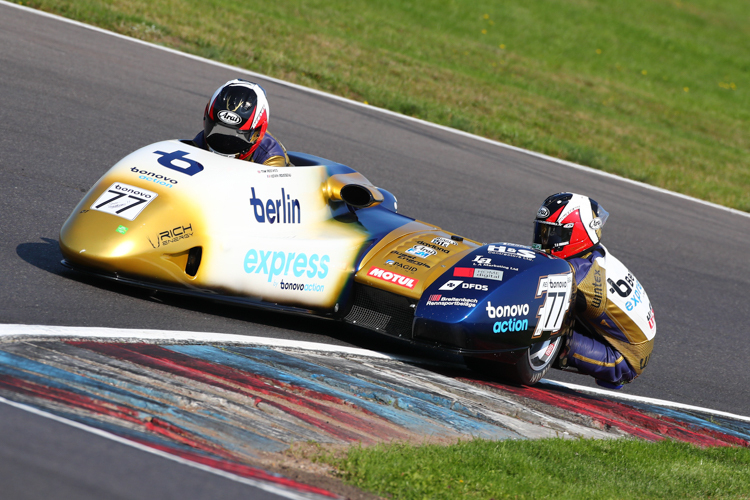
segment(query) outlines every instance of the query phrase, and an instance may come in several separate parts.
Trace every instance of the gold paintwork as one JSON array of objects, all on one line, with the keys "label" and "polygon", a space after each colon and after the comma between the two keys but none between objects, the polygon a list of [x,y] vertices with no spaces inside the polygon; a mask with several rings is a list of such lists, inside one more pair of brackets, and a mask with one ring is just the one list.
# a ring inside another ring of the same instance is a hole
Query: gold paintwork
[{"label": "gold paintwork", "polygon": [[[103,212],[91,209],[91,205],[113,183],[122,179],[118,176],[105,175],[81,201],[63,226],[60,233],[60,245],[63,256],[71,265],[119,275],[190,286],[200,276],[192,277],[184,272],[189,248],[203,245],[201,227],[205,227],[199,212],[188,205],[182,204],[178,208],[173,206],[170,189],[162,186],[149,186],[150,190],[159,194],[135,220],[131,221]],[[173,230],[176,222],[181,225],[192,225],[191,235],[165,245],[159,238],[160,233]],[[129,229],[124,235],[115,230],[121,225]]]},{"label": "gold paintwork", "polygon": [[[340,176],[328,191],[321,190],[329,176],[325,166],[292,167],[281,172],[268,171],[257,164],[222,157],[177,141],[165,141],[141,148],[122,160],[105,174],[78,205],[60,231],[60,245],[64,258],[75,268],[132,279],[141,283],[186,288],[323,311],[334,310],[355,269],[355,261],[368,240],[368,233],[359,225],[339,222],[331,217],[328,195],[353,182],[370,189],[373,185],[361,174]],[[115,214],[92,209],[92,205],[115,182],[150,191],[158,195],[131,221]],[[301,222],[282,219],[280,213],[273,219],[260,220],[250,197],[263,201],[266,208],[273,202],[284,209],[283,201],[301,205]],[[194,277],[186,272],[190,248],[201,247],[201,261]],[[185,153],[190,161],[202,166],[195,176],[183,173],[189,160],[171,160],[174,150]],[[176,233],[184,233],[184,227],[190,227],[189,237],[175,238]],[[127,227],[125,234],[115,231],[121,225]]]},{"label": "gold paintwork", "polygon": [[[455,264],[468,253],[481,246],[479,242],[466,239],[459,241],[451,240],[452,234],[444,231],[438,227],[415,220],[389,233],[374,247],[365,256],[355,277],[355,281],[373,287],[418,300],[426,288],[431,284],[447,269]],[[412,289],[368,275],[373,266],[381,269],[417,280]],[[410,255],[405,251],[417,245],[426,246],[437,251],[434,255],[422,258]],[[430,243],[433,239],[438,237],[450,240],[456,244],[444,247]],[[413,269],[407,269],[396,264],[386,264],[390,260]]]}]

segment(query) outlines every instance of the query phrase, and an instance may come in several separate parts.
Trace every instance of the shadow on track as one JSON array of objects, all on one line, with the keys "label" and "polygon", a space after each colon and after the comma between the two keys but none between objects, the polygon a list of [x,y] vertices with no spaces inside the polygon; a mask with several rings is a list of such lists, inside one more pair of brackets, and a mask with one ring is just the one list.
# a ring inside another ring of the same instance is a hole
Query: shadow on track
[{"label": "shadow on track", "polygon": [[187,311],[307,334],[312,334],[330,338],[361,348],[396,355],[423,358],[430,364],[443,362],[452,363],[461,363],[460,357],[421,346],[413,345],[406,341],[384,335],[344,323],[311,316],[301,316],[279,312],[215,302],[207,298],[187,296],[133,286],[71,270],[61,264],[63,257],[56,239],[42,237],[40,242],[30,242],[19,244],[16,248],[17,255],[25,262],[39,269],[64,278],[82,286],[95,288],[104,292],[125,296],[135,299],[162,304],[166,307],[176,308]]},{"label": "shadow on track", "polygon": [[51,273],[59,275],[63,274],[65,270],[61,263],[62,257],[57,240],[49,238],[41,237],[42,242],[31,242],[19,244],[16,248],[16,254],[24,261],[38,268]]}]

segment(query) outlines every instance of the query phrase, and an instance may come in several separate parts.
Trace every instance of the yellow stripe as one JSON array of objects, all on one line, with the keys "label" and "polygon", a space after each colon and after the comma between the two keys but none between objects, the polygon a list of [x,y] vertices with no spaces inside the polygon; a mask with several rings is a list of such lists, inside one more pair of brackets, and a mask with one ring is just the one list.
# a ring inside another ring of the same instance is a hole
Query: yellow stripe
[{"label": "yellow stripe", "polygon": [[575,358],[591,364],[607,367],[613,367],[620,363],[624,359],[622,355],[613,363],[606,363],[588,358],[576,353],[572,356]]}]

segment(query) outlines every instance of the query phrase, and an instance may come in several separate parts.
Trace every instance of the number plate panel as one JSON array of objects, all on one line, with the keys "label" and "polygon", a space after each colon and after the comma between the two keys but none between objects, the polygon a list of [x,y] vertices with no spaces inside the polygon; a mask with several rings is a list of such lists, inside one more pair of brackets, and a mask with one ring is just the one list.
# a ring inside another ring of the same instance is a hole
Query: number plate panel
[{"label": "number plate panel", "polygon": [[154,200],[159,194],[144,189],[118,182],[111,186],[91,205],[90,209],[105,212],[132,221],[144,210],[146,206]]}]

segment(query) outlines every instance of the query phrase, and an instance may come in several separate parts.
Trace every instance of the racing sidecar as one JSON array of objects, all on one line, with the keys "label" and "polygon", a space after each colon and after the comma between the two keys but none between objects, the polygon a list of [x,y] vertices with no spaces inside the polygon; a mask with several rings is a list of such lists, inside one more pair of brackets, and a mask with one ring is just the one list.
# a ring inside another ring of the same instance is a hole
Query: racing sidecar
[{"label": "racing sidecar", "polygon": [[397,213],[396,198],[345,165],[302,153],[290,153],[293,167],[277,168],[226,158],[194,147],[189,141],[170,140],[147,146],[118,161],[86,194],[61,229],[60,245],[67,267],[133,285],[255,307],[333,318],[415,343],[462,354],[470,366],[529,385],[542,378],[557,355],[563,335],[570,329],[570,311],[575,292],[570,266],[564,261],[521,245],[506,243],[483,244]]}]

